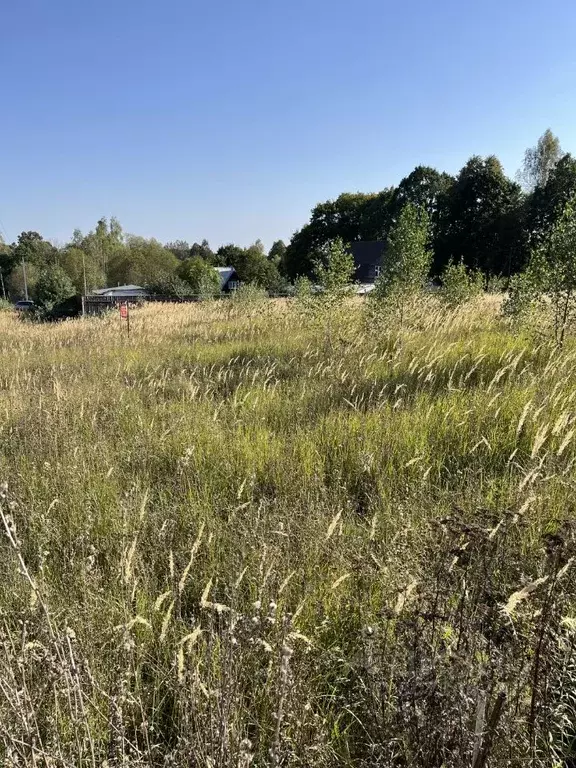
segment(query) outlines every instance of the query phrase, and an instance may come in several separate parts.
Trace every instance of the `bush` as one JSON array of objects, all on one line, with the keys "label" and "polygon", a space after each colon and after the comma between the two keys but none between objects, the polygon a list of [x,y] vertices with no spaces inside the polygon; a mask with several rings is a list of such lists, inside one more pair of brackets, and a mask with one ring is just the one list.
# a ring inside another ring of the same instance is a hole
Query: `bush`
[{"label": "bush", "polygon": [[0,311],[6,311],[14,309],[12,303],[7,300],[3,299],[0,299]]},{"label": "bush", "polygon": [[408,203],[403,207],[397,222],[391,229],[380,276],[376,282],[374,290],[370,295],[368,308],[371,321],[375,320],[378,316],[387,317],[393,313],[402,326],[407,312],[423,289],[431,264],[432,254],[428,246],[430,239],[430,222],[426,211]]},{"label": "bush", "polygon": [[188,288],[188,294],[204,298],[213,297],[219,294],[221,290],[219,275],[213,267],[205,262],[202,258],[196,256],[182,262],[178,267],[177,272],[179,278],[187,284]]},{"label": "bush", "polygon": [[481,272],[469,269],[461,262],[459,263],[451,263],[447,265],[441,277],[442,283],[442,289],[439,294],[440,298],[449,306],[454,307],[465,303],[480,295],[483,291],[484,285],[484,278]]},{"label": "bush", "polygon": [[190,285],[179,277],[174,275],[159,280],[148,284],[144,287],[151,295],[162,296],[172,298],[180,298],[191,295],[192,291]]},{"label": "bush", "polygon": [[46,268],[40,275],[34,289],[33,297],[40,313],[49,313],[53,309],[55,305],[67,299],[75,294],[74,286],[68,275],[61,267],[55,265]]}]

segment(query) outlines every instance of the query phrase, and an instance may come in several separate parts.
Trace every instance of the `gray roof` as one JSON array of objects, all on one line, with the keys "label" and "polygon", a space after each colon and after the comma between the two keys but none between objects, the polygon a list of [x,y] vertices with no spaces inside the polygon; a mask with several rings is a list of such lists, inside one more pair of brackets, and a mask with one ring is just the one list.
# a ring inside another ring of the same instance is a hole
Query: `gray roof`
[{"label": "gray roof", "polygon": [[235,269],[232,267],[213,267],[217,272],[219,276],[220,282],[220,286],[221,290],[225,287],[228,282],[235,274]]},{"label": "gray roof", "polygon": [[148,292],[143,287],[131,284],[129,285],[115,286],[94,290],[93,295],[109,296],[130,295],[143,295]]}]

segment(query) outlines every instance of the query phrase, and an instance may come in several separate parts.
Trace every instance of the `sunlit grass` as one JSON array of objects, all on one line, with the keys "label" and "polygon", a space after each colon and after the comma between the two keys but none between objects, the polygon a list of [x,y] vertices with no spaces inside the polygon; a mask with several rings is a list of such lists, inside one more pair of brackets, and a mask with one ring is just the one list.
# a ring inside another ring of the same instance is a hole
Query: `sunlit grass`
[{"label": "sunlit grass", "polygon": [[[449,313],[429,302],[404,329],[377,328],[366,323],[361,302],[351,302],[326,331],[323,321],[303,317],[288,301],[246,307],[224,302],[186,305],[150,305],[132,312],[130,333],[117,315],[50,325],[26,324],[7,311],[0,313],[0,476],[9,485],[2,504],[4,525],[14,536],[4,542],[1,576],[0,757],[9,765],[101,765],[104,759],[132,765],[468,765],[477,741],[478,698],[505,690],[508,698],[493,751],[497,760],[532,758],[547,766],[560,737],[550,712],[560,706],[553,680],[570,669],[554,655],[564,638],[561,619],[571,613],[572,571],[558,575],[573,551],[576,353],[568,344],[562,351],[511,332],[498,315],[498,299],[490,298]],[[513,591],[538,578],[545,579],[511,619],[499,611]],[[545,647],[548,661],[534,672],[535,652]],[[552,555],[544,537],[553,535],[560,541]],[[404,709],[417,693],[417,709]]]}]

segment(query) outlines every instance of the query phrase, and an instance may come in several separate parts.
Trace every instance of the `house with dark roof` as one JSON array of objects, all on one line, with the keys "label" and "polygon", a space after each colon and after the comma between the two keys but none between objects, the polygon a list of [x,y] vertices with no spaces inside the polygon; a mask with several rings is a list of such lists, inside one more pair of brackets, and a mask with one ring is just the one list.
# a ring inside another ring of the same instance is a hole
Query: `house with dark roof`
[{"label": "house with dark roof", "polygon": [[220,290],[224,293],[229,293],[235,290],[239,287],[240,283],[237,273],[233,267],[214,267],[220,279]]},{"label": "house with dark roof", "polygon": [[373,284],[379,277],[385,251],[386,245],[385,241],[354,241],[350,246],[356,268],[355,278],[357,282],[363,285]]}]

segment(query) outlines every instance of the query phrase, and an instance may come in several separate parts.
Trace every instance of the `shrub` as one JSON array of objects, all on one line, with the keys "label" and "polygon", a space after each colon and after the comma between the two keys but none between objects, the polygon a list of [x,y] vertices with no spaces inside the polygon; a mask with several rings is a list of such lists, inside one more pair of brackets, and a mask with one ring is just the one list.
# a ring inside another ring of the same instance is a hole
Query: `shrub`
[{"label": "shrub", "polygon": [[53,265],[44,269],[40,275],[34,289],[33,296],[35,302],[41,315],[50,313],[55,305],[67,299],[75,294],[74,285],[65,271],[57,265]]},{"label": "shrub", "polygon": [[427,278],[432,260],[432,254],[428,246],[430,238],[430,222],[426,211],[409,203],[404,206],[396,223],[390,233],[380,276],[376,282],[375,289],[369,296],[371,313],[395,314],[402,326],[407,311],[410,305],[421,291]]},{"label": "shrub", "polygon": [[461,262],[457,263],[450,263],[445,269],[441,276],[442,284],[442,289],[439,294],[440,298],[449,306],[454,307],[465,303],[480,295],[483,291],[484,283],[484,279],[481,272],[469,269]]}]

